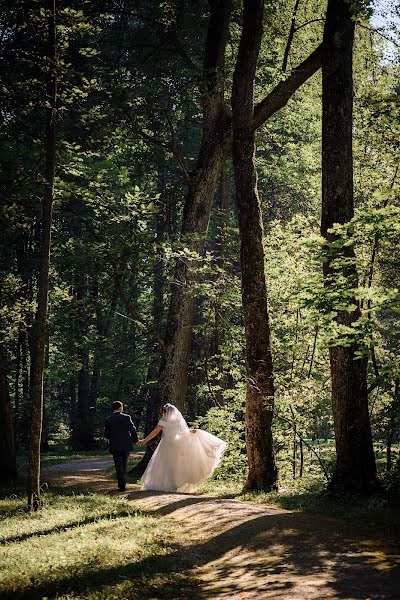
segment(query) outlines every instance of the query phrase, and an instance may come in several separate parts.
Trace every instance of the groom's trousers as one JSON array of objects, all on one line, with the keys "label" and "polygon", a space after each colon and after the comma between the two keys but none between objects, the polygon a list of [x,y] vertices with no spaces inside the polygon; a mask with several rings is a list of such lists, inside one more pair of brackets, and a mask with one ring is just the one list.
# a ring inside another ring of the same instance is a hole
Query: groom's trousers
[{"label": "groom's trousers", "polygon": [[127,460],[130,452],[124,450],[122,451],[117,451],[113,452],[113,457],[117,476],[118,484],[119,489],[125,489],[126,483],[125,476],[126,472]]}]

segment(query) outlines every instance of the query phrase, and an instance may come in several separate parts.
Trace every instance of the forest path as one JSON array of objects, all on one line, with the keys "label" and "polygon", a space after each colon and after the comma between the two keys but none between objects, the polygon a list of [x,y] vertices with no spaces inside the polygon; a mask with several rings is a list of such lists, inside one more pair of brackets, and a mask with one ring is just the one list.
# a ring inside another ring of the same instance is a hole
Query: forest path
[{"label": "forest path", "polygon": [[107,472],[113,461],[108,456],[94,459],[84,459],[50,466],[43,471],[42,480],[86,492],[109,493],[125,497],[142,509],[178,523],[180,532],[179,549],[172,551],[167,567],[170,573],[180,570],[183,563],[198,584],[195,590],[185,591],[176,600],[188,598],[211,599],[249,599],[320,600],[331,599],[362,600],[400,600],[400,561],[399,550],[378,538],[372,530],[363,530],[346,522],[321,515],[273,509],[253,503],[229,499],[221,499],[199,495],[140,492],[137,484],[128,484],[126,493],[122,494],[115,490],[116,483]]}]

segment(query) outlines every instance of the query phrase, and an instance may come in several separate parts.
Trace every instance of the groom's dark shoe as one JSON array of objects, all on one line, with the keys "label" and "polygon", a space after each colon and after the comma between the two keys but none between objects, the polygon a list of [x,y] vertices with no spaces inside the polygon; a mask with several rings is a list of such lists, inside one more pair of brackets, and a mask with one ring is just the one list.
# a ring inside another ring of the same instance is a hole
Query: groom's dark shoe
[{"label": "groom's dark shoe", "polygon": [[126,487],[120,487],[118,488],[120,492],[125,492],[126,491]]}]

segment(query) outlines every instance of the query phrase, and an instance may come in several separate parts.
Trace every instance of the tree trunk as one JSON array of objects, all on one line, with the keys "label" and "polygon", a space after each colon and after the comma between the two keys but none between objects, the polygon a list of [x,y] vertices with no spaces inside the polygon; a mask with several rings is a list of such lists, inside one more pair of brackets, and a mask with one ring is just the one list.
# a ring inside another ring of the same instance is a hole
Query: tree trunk
[{"label": "tree trunk", "polygon": [[28,508],[36,510],[40,507],[40,448],[43,412],[43,385],[47,321],[49,276],[51,237],[52,213],[54,194],[55,157],[56,147],[56,113],[57,85],[55,69],[56,53],[56,13],[55,0],[49,0],[47,8],[49,12],[48,31],[48,55],[50,63],[47,90],[48,107],[47,113],[46,152],[46,171],[45,175],[46,183],[43,199],[42,218],[42,237],[40,267],[39,272],[37,309],[35,319],[35,329],[33,363],[31,386],[32,414],[28,472]]},{"label": "tree trunk", "polygon": [[272,427],[274,400],[273,369],[271,349],[265,273],[265,264],[261,208],[257,190],[257,179],[254,161],[255,147],[255,134],[252,126],[254,111],[253,99],[254,81],[262,34],[263,9],[264,4],[263,0],[244,0],[243,27],[236,66],[233,79],[232,108],[233,138],[233,158],[241,244],[242,297],[246,344],[246,367],[247,379],[246,402],[246,445],[249,471],[245,487],[249,489],[261,489],[269,491],[276,488],[277,472],[273,450]]},{"label": "tree trunk", "polygon": [[[158,393],[161,399],[159,404],[172,403],[183,412],[186,398],[188,379],[188,370],[190,355],[193,323],[195,311],[195,295],[191,292],[196,279],[196,272],[198,265],[198,260],[188,261],[178,260],[175,267],[174,277],[171,287],[171,294],[159,381]],[[215,148],[210,148],[210,154],[199,159],[186,201],[184,221],[182,229],[181,242],[185,244],[191,252],[202,255],[216,183],[224,162],[226,153],[226,143],[222,144],[224,127],[219,130],[214,133],[220,141]]]},{"label": "tree trunk", "polygon": [[[346,0],[329,0],[324,31],[322,73],[323,108],[322,115],[322,218],[321,233],[331,243],[336,237],[329,231],[335,223],[343,224],[351,220],[354,214],[353,199],[352,118],[353,101],[352,56],[354,33],[354,22],[351,17],[350,6]],[[350,491],[366,491],[376,486],[377,479],[368,408],[366,369],[368,361],[356,357],[357,347],[355,343],[347,346],[336,344],[329,349],[332,387],[332,400],[337,461],[330,485],[331,489]],[[329,290],[335,285],[335,275],[344,276],[350,289],[357,287],[357,277],[354,248],[348,247],[337,251],[323,266],[325,287]],[[357,300],[353,299],[356,308],[350,312],[338,310],[336,317],[337,324],[349,327],[361,316]],[[341,256],[352,264],[335,271],[331,262]]]},{"label": "tree trunk", "polygon": [[7,370],[5,350],[3,344],[0,344],[0,458],[0,481],[11,481],[17,479],[16,453],[13,427],[11,402],[7,378]]},{"label": "tree trunk", "polygon": [[[232,122],[224,101],[224,57],[231,9],[231,0],[210,0],[210,17],[204,56],[203,75],[201,87],[203,106],[203,136],[196,167],[190,177],[188,193],[185,204],[181,234],[181,241],[192,251],[202,254],[217,180],[232,146]],[[161,365],[157,393],[157,402],[159,407],[168,402],[176,405],[180,410],[184,410],[187,390],[191,343],[195,305],[193,287],[195,281],[196,261],[191,264],[177,259],[172,287],[165,336],[165,346]],[[319,47],[285,79],[280,82],[255,108],[252,126],[254,130],[284,106],[299,87],[321,67],[321,48]]]}]

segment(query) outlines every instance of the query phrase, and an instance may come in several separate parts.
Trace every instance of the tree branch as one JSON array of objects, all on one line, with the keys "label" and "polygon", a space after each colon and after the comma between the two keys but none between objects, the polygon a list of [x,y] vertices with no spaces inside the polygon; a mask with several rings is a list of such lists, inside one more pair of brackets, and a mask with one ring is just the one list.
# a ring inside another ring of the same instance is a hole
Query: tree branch
[{"label": "tree branch", "polygon": [[261,126],[264,122],[276,112],[286,105],[289,100],[296,90],[315,73],[320,69],[322,61],[322,44],[320,44],[301,64],[297,66],[287,78],[276,85],[276,86],[262,101],[255,106],[253,124],[253,128],[256,129]]},{"label": "tree branch", "polygon": [[295,25],[298,8],[300,0],[296,0],[292,16],[291,25],[286,46],[285,48],[283,61],[282,66],[282,72],[286,72],[289,54],[294,35],[295,31]]}]

